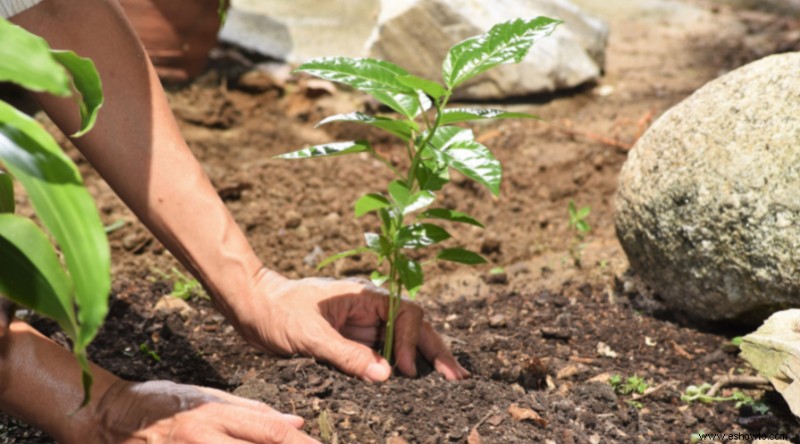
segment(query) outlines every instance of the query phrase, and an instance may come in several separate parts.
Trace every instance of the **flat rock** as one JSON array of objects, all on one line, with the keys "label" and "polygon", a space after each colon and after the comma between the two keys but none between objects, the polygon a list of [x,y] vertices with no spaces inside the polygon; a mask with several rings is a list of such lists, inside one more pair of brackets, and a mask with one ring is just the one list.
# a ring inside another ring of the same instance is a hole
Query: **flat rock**
[{"label": "flat rock", "polygon": [[768,57],[743,67],[709,83],[659,118],[634,147],[621,171],[616,199],[616,224],[617,234],[633,269],[669,306],[697,319],[759,321],[778,309],[800,305],[800,262],[796,259],[800,244],[800,196],[797,192],[800,172],[800,53],[787,53]]},{"label": "flat rock", "polygon": [[748,361],[761,375],[769,379],[773,385],[786,401],[794,415],[800,417],[800,309],[792,309],[775,313],[755,332],[744,337],[741,346],[741,357]]}]

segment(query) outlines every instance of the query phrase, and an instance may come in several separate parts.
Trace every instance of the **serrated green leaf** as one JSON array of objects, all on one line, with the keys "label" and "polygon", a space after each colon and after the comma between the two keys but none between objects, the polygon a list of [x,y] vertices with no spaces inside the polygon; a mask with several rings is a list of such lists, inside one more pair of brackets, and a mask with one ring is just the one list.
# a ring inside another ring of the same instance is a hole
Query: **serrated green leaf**
[{"label": "serrated green leaf", "polygon": [[[423,110],[424,106],[415,90],[402,84],[398,79],[410,74],[398,66],[386,61],[367,58],[327,57],[312,60],[300,66],[296,71],[305,72],[328,80],[345,84],[369,94],[382,103],[410,119],[414,118]],[[427,106],[431,106],[428,100]]]},{"label": "serrated green leaf", "polygon": [[373,284],[377,287],[381,287],[389,278],[389,276],[383,274],[378,271],[373,271],[370,276],[370,279]]},{"label": "serrated green leaf", "polygon": [[403,209],[403,215],[408,214],[417,211],[430,205],[435,201],[435,196],[432,192],[425,190],[418,192],[411,196],[406,203]]},{"label": "serrated green leaf", "polygon": [[538,17],[531,19],[517,19],[496,25],[490,29],[488,33],[469,38],[453,46],[450,50],[443,63],[443,76],[445,84],[451,89],[468,80],[497,65],[511,62],[518,63],[526,56],[534,42],[552,33],[561,21],[545,17]]},{"label": "serrated green leaf", "polygon": [[0,171],[0,213],[14,213],[15,209],[14,190],[13,181],[10,175],[1,170]]},{"label": "serrated green leaf", "polygon": [[334,122],[350,122],[364,124],[382,129],[406,141],[410,139],[413,131],[419,132],[419,126],[414,122],[402,120],[397,120],[385,117],[372,116],[358,112],[354,112],[347,114],[341,114],[330,116],[324,119],[316,125],[319,126]]},{"label": "serrated green leaf", "polygon": [[53,247],[45,233],[29,219],[11,214],[0,214],[0,293],[15,302],[55,320],[71,338],[77,337],[77,326],[73,306],[73,287],[69,276],[65,273]]},{"label": "serrated green leaf", "polygon": [[410,259],[403,255],[400,255],[396,264],[399,274],[400,280],[408,293],[409,298],[414,299],[416,295],[421,288],[424,282],[424,276],[422,266],[418,263]]},{"label": "serrated green leaf", "polygon": [[361,247],[355,249],[342,252],[332,255],[322,260],[317,266],[317,270],[320,270],[330,264],[340,259],[370,251],[369,247]]},{"label": "serrated green leaf", "polygon": [[91,129],[95,123],[99,111],[102,106],[104,100],[101,81],[94,64],[90,59],[80,57],[72,51],[55,51],[51,51],[53,57],[65,68],[69,71],[72,77],[72,82],[76,89],[80,94],[78,102],[81,119],[81,128],[71,137],[79,137],[83,135]]},{"label": "serrated green leaf", "polygon": [[436,257],[437,259],[472,265],[487,263],[488,262],[484,257],[477,253],[461,248],[450,248],[448,249],[444,249],[439,252]]},{"label": "serrated green leaf", "polygon": [[96,334],[105,317],[108,307],[107,301],[110,288],[110,251],[100,218],[92,198],[84,186],[77,169],[70,159],[63,153],[49,134],[34,120],[0,101],[0,159],[9,171],[24,187],[35,211],[44,225],[54,237],[63,253],[69,273],[74,284],[76,301],[79,308],[78,322],[79,328],[75,342],[75,350],[83,350]]},{"label": "serrated green leaf", "polygon": [[391,202],[385,197],[379,194],[371,193],[361,197],[354,205],[354,209],[356,218],[361,217],[367,213],[391,206]]},{"label": "serrated green leaf", "polygon": [[15,83],[27,89],[38,92],[47,92],[59,96],[71,96],[70,80],[66,70],[51,55],[49,46],[45,40],[28,32],[22,28],[2,19],[0,19],[0,74],[0,80]]},{"label": "serrated green leaf", "polygon": [[398,244],[403,248],[419,248],[432,245],[450,238],[452,236],[443,228],[434,224],[424,223],[403,226],[398,233]]},{"label": "serrated green leaf", "polygon": [[446,89],[438,83],[412,75],[398,77],[399,82],[408,87],[417,90],[421,90],[436,100],[443,96],[447,93]]},{"label": "serrated green leaf", "polygon": [[442,115],[440,125],[449,125],[455,123],[478,120],[489,119],[524,118],[535,119],[542,120],[537,116],[530,114],[515,112],[507,112],[502,110],[492,109],[453,108],[449,108],[442,111]]},{"label": "serrated green leaf", "polygon": [[436,208],[434,209],[427,210],[420,214],[419,218],[430,219],[438,219],[469,224],[483,228],[485,227],[480,222],[468,215],[457,211],[443,208]]},{"label": "serrated green leaf", "polygon": [[319,157],[327,157],[344,155],[369,151],[370,147],[369,143],[365,141],[351,141],[349,142],[342,142],[317,145],[292,152],[282,154],[274,157],[282,159],[299,159]]},{"label": "serrated green leaf", "polygon": [[456,142],[450,145],[448,150],[441,152],[447,160],[449,166],[470,178],[486,186],[495,196],[499,195],[500,184],[502,177],[502,168],[500,163],[488,149],[480,143],[473,141],[468,141],[464,142]]}]

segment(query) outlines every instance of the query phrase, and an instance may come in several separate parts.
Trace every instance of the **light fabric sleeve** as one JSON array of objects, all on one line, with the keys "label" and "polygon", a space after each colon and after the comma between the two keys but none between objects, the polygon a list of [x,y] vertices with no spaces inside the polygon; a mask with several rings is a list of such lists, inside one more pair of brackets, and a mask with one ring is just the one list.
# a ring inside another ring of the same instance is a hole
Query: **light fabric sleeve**
[{"label": "light fabric sleeve", "polygon": [[21,12],[34,6],[43,0],[0,0],[0,17],[9,18]]}]

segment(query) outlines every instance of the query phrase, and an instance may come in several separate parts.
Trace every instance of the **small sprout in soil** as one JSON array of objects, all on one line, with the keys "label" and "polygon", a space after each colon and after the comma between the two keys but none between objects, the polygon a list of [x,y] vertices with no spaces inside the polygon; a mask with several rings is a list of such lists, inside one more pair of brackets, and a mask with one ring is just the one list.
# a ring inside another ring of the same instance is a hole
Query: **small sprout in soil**
[{"label": "small sprout in soil", "polygon": [[725,402],[736,401],[735,408],[740,408],[744,406],[752,406],[755,404],[755,400],[750,396],[738,390],[734,391],[731,395],[726,397],[720,396],[709,396],[708,393],[712,386],[710,383],[704,383],[699,386],[690,385],[681,396],[681,401],[688,403],[696,402],[707,403]]},{"label": "small sprout in soil", "polygon": [[621,375],[617,374],[610,378],[609,383],[611,385],[615,392],[621,395],[639,394],[643,394],[650,386],[644,378],[635,375],[628,378],[623,383],[623,379]]},{"label": "small sprout in soil", "polygon": [[127,223],[127,221],[123,219],[119,219],[114,222],[108,225],[104,226],[104,230],[106,234],[110,234],[124,227]]},{"label": "small sprout in soil", "polygon": [[699,431],[690,435],[690,443],[693,444],[700,442],[704,437],[706,434],[704,430],[699,430]]},{"label": "small sprout in soil", "polygon": [[146,342],[142,342],[139,346],[140,351],[147,355],[155,361],[160,363],[161,359],[161,358],[158,353],[151,349]]},{"label": "small sprout in soil", "polygon": [[158,275],[159,278],[165,281],[172,281],[172,290],[168,296],[173,297],[187,301],[193,297],[204,299],[210,299],[198,281],[194,278],[190,277],[173,267],[170,271],[170,275],[157,270],[153,272]]},{"label": "small sprout in soil", "polygon": [[582,253],[585,247],[584,242],[586,235],[592,230],[586,219],[591,212],[591,208],[587,206],[578,209],[574,201],[570,200],[568,204],[569,226],[574,234],[572,245],[570,248],[570,254],[576,267],[581,267],[581,263]]},{"label": "small sprout in soil", "polygon": [[476,140],[472,130],[455,124],[485,119],[538,118],[532,115],[493,109],[446,108],[457,86],[498,65],[519,62],[526,56],[534,42],[551,34],[561,22],[544,16],[530,19],[517,19],[495,25],[485,34],[469,38],[453,46],[445,57],[442,67],[442,83],[418,77],[391,62],[367,58],[329,57],[312,60],[300,66],[297,70],[365,92],[395,112],[395,116],[377,116],[356,112],[326,117],[319,125],[341,122],[371,126],[389,133],[401,141],[400,149],[377,147],[364,140],[328,143],[305,148],[278,156],[284,159],[301,159],[362,153],[385,165],[394,176],[384,192],[365,194],[354,203],[355,218],[376,214],[380,229],[364,234],[365,245],[327,258],[319,264],[319,269],[338,259],[368,253],[375,256],[376,268],[370,280],[377,286],[388,285],[390,299],[383,349],[383,357],[391,363],[396,319],[403,292],[413,299],[424,283],[423,265],[441,260],[473,265],[488,262],[481,255],[459,246],[444,248],[432,254],[419,252],[449,239],[451,235],[445,228],[432,222],[442,221],[484,227],[475,218],[455,210],[435,205],[437,192],[450,182],[453,171],[484,186],[496,197],[500,191],[502,167],[491,151]]},{"label": "small sprout in soil", "polygon": [[735,346],[740,347],[743,341],[743,337],[741,336],[736,336],[730,340],[730,343]]}]

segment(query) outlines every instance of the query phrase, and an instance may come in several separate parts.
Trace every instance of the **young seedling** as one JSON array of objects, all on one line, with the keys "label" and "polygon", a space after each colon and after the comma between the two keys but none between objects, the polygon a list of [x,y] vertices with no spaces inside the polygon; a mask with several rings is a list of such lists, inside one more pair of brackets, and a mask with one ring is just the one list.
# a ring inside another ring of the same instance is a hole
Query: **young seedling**
[{"label": "young seedling", "polygon": [[623,395],[635,394],[644,394],[649,385],[644,378],[635,375],[628,378],[624,382],[621,376],[618,374],[610,377],[609,383],[616,393]]},{"label": "young seedling", "polygon": [[710,383],[704,383],[699,386],[692,385],[688,386],[686,390],[681,396],[681,401],[688,403],[697,402],[710,403],[736,401],[735,408],[739,408],[746,405],[754,405],[755,403],[753,398],[738,390],[734,391],[731,395],[726,397],[720,396],[710,396],[708,393],[712,386]]},{"label": "young seedling", "polygon": [[570,253],[576,267],[581,267],[582,252],[585,247],[584,241],[587,234],[592,230],[586,219],[592,210],[589,206],[577,209],[575,202],[570,200],[568,204],[569,226],[574,232],[574,236],[572,244],[570,248]]},{"label": "young seedling", "polygon": [[[384,193],[368,193],[355,202],[355,217],[376,213],[380,222],[380,231],[365,233],[365,246],[331,256],[320,263],[319,268],[344,257],[371,252],[376,258],[377,269],[370,277],[376,286],[388,285],[390,300],[383,352],[385,358],[391,362],[395,321],[403,292],[413,299],[421,289],[424,279],[422,264],[409,251],[433,246],[450,238],[450,233],[431,221],[440,220],[484,227],[481,223],[469,215],[443,207],[431,207],[436,201],[436,192],[449,182],[452,169],[488,188],[492,194],[499,195],[502,171],[500,163],[488,148],[476,141],[472,131],[453,124],[483,119],[536,118],[532,115],[491,109],[446,108],[455,88],[491,68],[501,64],[519,62],[526,56],[534,42],[550,34],[562,22],[546,17],[518,19],[496,25],[488,33],[463,40],[450,49],[443,63],[443,84],[418,77],[390,62],[367,58],[330,57],[313,60],[298,67],[299,71],[344,84],[366,93],[399,114],[399,118],[369,115],[359,112],[332,116],[320,121],[319,126],[334,122],[349,122],[373,126],[392,134],[404,143],[407,162],[397,166],[366,141],[349,141],[313,146],[278,156],[284,159],[295,159],[365,153],[387,166],[395,176]],[[440,249],[434,259],[468,264],[479,264],[487,262],[480,254],[458,247]]]}]

